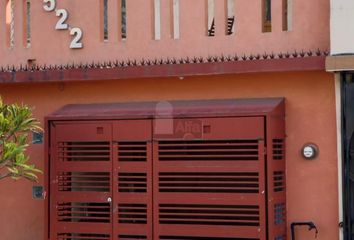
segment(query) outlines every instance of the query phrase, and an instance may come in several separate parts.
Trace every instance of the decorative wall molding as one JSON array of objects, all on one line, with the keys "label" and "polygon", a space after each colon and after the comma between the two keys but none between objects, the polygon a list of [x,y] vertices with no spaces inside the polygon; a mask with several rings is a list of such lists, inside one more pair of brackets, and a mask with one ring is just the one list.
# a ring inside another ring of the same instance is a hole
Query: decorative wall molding
[{"label": "decorative wall molding", "polygon": [[60,65],[34,65],[6,66],[0,67],[0,83],[33,82],[73,81],[88,80],[107,80],[137,78],[164,77],[177,77],[201,75],[213,75],[243,73],[269,72],[286,71],[325,70],[325,59],[329,52],[326,50],[297,51],[277,54],[273,53],[242,55],[227,55],[203,57],[170,58],[162,59],[121,60],[101,62],[81,63],[71,63]]}]

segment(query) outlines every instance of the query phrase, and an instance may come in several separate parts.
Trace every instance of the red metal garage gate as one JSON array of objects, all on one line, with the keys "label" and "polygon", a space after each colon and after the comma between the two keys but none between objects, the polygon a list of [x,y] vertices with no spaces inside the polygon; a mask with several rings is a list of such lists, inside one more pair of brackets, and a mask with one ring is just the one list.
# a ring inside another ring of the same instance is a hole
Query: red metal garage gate
[{"label": "red metal garage gate", "polygon": [[[227,240],[286,240],[285,197],[284,120],[284,105],[282,99],[257,99],[255,100],[231,100],[172,102],[173,111],[172,118],[154,119],[156,103],[126,104],[72,105],[63,108],[48,118],[48,169],[50,169],[48,189],[49,194],[48,209],[48,226],[46,237],[52,240],[129,240],[133,239],[196,240],[222,239]],[[174,131],[162,133],[157,131],[163,124],[172,124]]]}]

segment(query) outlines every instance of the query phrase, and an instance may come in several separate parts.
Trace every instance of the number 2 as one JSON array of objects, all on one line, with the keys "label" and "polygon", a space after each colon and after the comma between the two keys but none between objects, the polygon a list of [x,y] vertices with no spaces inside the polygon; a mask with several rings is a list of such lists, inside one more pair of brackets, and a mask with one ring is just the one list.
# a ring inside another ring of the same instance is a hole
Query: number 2
[{"label": "number 2", "polygon": [[70,31],[70,35],[75,37],[73,39],[71,42],[70,47],[72,49],[78,49],[83,48],[83,44],[80,42],[82,38],[83,34],[81,29],[79,28],[72,28]]},{"label": "number 2", "polygon": [[50,12],[54,10],[56,6],[56,1],[54,0],[43,0],[44,5],[43,7],[45,11]]},{"label": "number 2", "polygon": [[55,27],[56,30],[64,30],[68,29],[68,25],[64,22],[66,21],[68,17],[68,13],[67,10],[63,9],[58,9],[60,10],[56,10],[56,16],[60,18],[57,23]]}]

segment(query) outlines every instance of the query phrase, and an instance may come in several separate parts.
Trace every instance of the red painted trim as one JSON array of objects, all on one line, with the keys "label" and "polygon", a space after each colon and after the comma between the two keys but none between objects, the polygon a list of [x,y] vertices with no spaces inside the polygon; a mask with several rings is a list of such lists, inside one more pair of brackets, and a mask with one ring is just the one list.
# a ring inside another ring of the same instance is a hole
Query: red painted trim
[{"label": "red painted trim", "polygon": [[170,64],[147,66],[134,66],[124,67],[102,68],[83,68],[60,70],[26,71],[4,72],[0,72],[0,83],[20,83],[43,82],[81,81],[94,80],[106,80],[144,78],[171,77],[182,77],[202,75],[215,75],[230,74],[253,73],[278,72],[295,71],[304,71],[325,70],[325,56],[316,56],[312,57],[306,57],[277,59],[257,60],[236,61],[224,62],[202,63],[176,64]]},{"label": "red painted trim", "polygon": [[[49,186],[50,186],[49,182],[50,172],[49,174],[50,168],[50,164],[49,166],[50,158],[49,154],[50,152],[50,148],[49,143],[50,143],[49,139],[50,135],[49,130],[50,123],[46,120],[45,121],[44,131],[45,133],[45,149],[44,153],[45,155],[44,160],[45,158],[44,169],[44,188],[45,192],[44,207],[44,216],[45,222],[48,222],[49,218],[49,199],[50,191]],[[44,238],[42,239],[46,240],[49,239],[49,224],[46,224],[44,230]]]}]

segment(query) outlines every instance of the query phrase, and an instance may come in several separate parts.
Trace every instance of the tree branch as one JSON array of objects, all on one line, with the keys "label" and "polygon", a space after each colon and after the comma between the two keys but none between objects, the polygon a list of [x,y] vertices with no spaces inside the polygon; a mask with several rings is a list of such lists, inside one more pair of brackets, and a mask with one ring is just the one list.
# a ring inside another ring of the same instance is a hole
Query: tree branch
[{"label": "tree branch", "polygon": [[0,175],[0,180],[2,180],[3,179],[11,176],[11,173],[5,173],[7,174]]},{"label": "tree branch", "polygon": [[0,169],[1,169],[7,166],[7,165],[9,161],[10,160],[8,160],[4,161],[4,162],[0,164]]}]

